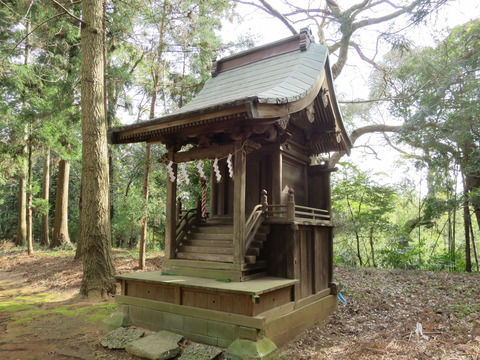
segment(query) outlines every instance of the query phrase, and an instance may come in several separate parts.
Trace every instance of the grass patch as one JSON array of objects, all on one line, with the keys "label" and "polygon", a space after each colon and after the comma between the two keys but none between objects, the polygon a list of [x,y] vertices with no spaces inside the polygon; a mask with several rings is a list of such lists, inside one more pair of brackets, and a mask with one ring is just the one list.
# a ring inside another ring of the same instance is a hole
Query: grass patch
[{"label": "grass patch", "polygon": [[1,302],[0,305],[0,312],[14,312],[26,310],[34,308],[34,305],[30,304],[19,304],[13,301],[8,301],[6,302]]},{"label": "grass patch", "polygon": [[45,316],[58,315],[71,318],[76,317],[80,317],[87,322],[94,324],[102,320],[109,315],[116,309],[117,305],[116,303],[107,303],[98,305],[82,306],[77,304],[71,305],[65,305],[51,310],[41,309],[32,309],[32,307],[28,308],[18,309],[19,313],[13,315],[11,325],[20,325]]}]

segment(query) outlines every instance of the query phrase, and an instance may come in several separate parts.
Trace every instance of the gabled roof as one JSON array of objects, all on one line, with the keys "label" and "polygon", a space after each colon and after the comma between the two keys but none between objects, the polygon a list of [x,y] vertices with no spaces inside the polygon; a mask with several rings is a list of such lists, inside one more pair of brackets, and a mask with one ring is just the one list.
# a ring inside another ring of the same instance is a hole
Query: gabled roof
[{"label": "gabled roof", "polygon": [[318,141],[320,132],[331,135],[321,137],[324,144],[312,150],[312,154],[340,150],[349,151],[351,145],[343,125],[334,92],[328,58],[328,51],[326,46],[313,43],[309,30],[273,43],[250,49],[214,62],[212,75],[198,95],[182,108],[169,115],[143,122],[111,129],[110,138],[111,143],[124,143],[144,141],[170,141],[174,134],[187,131],[192,137],[207,125],[211,128],[216,126],[221,127],[222,123],[239,121],[244,123],[273,124],[280,118],[296,113],[320,101],[325,105],[325,109],[317,109],[317,125],[314,138]]},{"label": "gabled roof", "polygon": [[314,90],[316,83],[320,80],[327,56],[327,50],[326,46],[312,43],[307,51],[300,51],[297,45],[294,49],[287,48],[291,52],[282,53],[254,62],[243,64],[228,70],[223,69],[235,60],[239,61],[251,55],[251,50],[217,62],[217,73],[207,81],[201,92],[190,102],[174,113],[184,113],[201,109],[220,107],[251,102],[270,104],[286,104],[302,99]]}]

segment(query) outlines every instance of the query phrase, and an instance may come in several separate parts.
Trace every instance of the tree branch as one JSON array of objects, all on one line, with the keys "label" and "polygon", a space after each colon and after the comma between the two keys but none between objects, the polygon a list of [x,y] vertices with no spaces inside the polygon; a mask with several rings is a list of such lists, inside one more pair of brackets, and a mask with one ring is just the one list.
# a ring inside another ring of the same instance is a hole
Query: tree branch
[{"label": "tree branch", "polygon": [[358,44],[352,41],[351,40],[350,44],[356,51],[362,60],[373,66],[373,67],[377,69],[381,69],[381,67],[377,64],[373,60],[369,58],[363,53]]},{"label": "tree branch", "polygon": [[2,61],[6,59],[13,51],[15,51],[18,46],[34,32],[39,28],[51,20],[62,15],[63,14],[55,14],[55,15],[45,20],[38,25],[29,32],[22,37],[15,45],[6,56],[2,58]]},{"label": "tree branch", "polygon": [[66,8],[61,4],[55,0],[51,0],[52,2],[63,10],[63,12],[72,18],[76,20],[82,24],[82,25],[86,25],[86,23],[81,19],[73,14]]},{"label": "tree branch", "polygon": [[402,154],[407,155],[408,153],[394,145],[391,141],[390,139],[385,132],[383,134],[384,138],[387,142],[388,145],[395,150],[401,153]]},{"label": "tree branch", "polygon": [[262,5],[267,9],[270,14],[277,18],[283,23],[284,23],[287,27],[292,33],[294,35],[298,34],[297,30],[295,29],[283,15],[275,9],[265,0],[259,0]]}]

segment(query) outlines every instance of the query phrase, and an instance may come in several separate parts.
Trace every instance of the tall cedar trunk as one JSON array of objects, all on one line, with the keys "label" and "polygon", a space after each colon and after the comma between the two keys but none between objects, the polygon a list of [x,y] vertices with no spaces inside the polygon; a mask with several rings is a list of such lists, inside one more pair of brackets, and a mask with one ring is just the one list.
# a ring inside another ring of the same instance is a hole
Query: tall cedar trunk
[{"label": "tall cedar trunk", "polygon": [[103,0],[82,0],[82,7],[83,21],[81,35],[82,64],[81,69],[82,146],[82,228],[81,232],[82,242],[83,274],[80,293],[91,298],[105,297],[115,293],[115,284],[113,280],[115,270],[111,252],[111,241],[109,201],[109,171],[107,137],[107,126],[105,116],[104,90],[103,19]]},{"label": "tall cedar trunk", "polygon": [[[144,214],[141,221],[142,226],[141,230],[141,234],[139,248],[139,269],[145,269],[146,253],[146,241],[148,226],[148,220],[147,209],[145,209]],[[149,180],[150,164],[151,144],[146,144],[145,162],[144,177],[143,192],[145,203],[145,207],[149,206],[148,205],[149,191]]]},{"label": "tall cedar trunk", "polygon": [[73,259],[78,260],[82,258],[83,245],[82,247],[83,242],[82,233],[82,228],[83,224],[82,217],[82,191],[83,185],[81,184],[80,188],[79,201],[79,205],[78,203],[79,209],[79,214],[77,232],[77,245],[75,255]]},{"label": "tall cedar trunk", "polygon": [[50,248],[54,248],[60,246],[70,244],[70,238],[68,228],[68,207],[69,185],[70,164],[68,160],[60,160],[59,166],[56,197],[55,208],[55,214],[53,234],[52,240],[50,244]]},{"label": "tall cedar trunk", "polygon": [[[26,218],[27,234],[27,238],[28,254],[31,255],[33,254],[33,218],[32,214],[33,202],[33,189],[32,180],[33,176],[32,151],[32,140],[30,134],[28,142],[28,186],[27,199]],[[29,129],[29,133],[31,133],[31,129]]]},{"label": "tall cedar trunk", "polygon": [[[16,243],[17,246],[25,246],[27,242],[27,196],[26,191],[27,187],[26,176],[26,161],[25,157],[26,153],[26,144],[22,149],[22,154],[21,169],[19,175],[18,202],[18,221]],[[26,19],[25,55],[24,65],[28,66],[30,57],[30,39],[29,35],[31,29],[30,12]],[[27,127],[25,127],[25,133],[23,136],[23,142],[27,140],[25,135],[27,132]],[[26,106],[25,100],[22,106]]]},{"label": "tall cedar trunk", "polygon": [[[153,76],[153,80],[152,101],[151,99],[149,118],[152,119],[155,117],[155,110],[157,95],[159,89],[160,69],[163,50],[164,31],[166,16],[166,8],[167,2],[164,0],[163,7],[163,14],[160,27],[160,34],[159,45],[157,53],[157,61],[154,65]],[[146,240],[148,228],[148,221],[147,212],[145,211],[141,222],[142,226],[141,230],[139,258],[139,269],[145,269],[146,253]],[[149,193],[149,181],[150,167],[151,145],[147,143],[146,146],[145,159],[144,178],[143,193],[146,207],[148,205]]]},{"label": "tall cedar trunk", "polygon": [[[16,241],[16,246],[25,246],[27,239],[26,211],[26,203],[27,199],[26,192],[26,173],[22,170],[19,176],[18,201],[18,223]],[[22,165],[26,165],[25,160],[22,160]]]},{"label": "tall cedar trunk", "polygon": [[45,154],[43,171],[42,188],[42,199],[46,202],[47,206],[47,210],[42,216],[41,227],[40,244],[45,247],[49,245],[50,241],[49,226],[49,211],[48,206],[49,202],[50,180],[50,148],[47,148]]}]

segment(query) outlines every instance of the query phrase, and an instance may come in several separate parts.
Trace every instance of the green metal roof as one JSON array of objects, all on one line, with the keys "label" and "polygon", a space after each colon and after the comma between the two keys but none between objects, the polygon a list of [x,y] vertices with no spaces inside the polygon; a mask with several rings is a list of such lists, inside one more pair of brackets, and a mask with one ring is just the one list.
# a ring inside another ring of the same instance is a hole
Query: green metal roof
[{"label": "green metal roof", "polygon": [[326,46],[311,43],[307,51],[296,50],[235,68],[221,73],[209,79],[202,90],[195,98],[182,108],[176,111],[171,115],[212,108],[222,107],[228,104],[240,104],[252,101],[270,104],[286,104],[303,98],[311,92],[323,73],[324,68],[328,54]]},{"label": "green metal roof", "polygon": [[226,133],[236,132],[233,122],[240,126],[246,120],[266,124],[287,115],[298,113],[308,106],[314,106],[315,117],[310,130],[312,134],[312,143],[309,150],[311,154],[342,150],[349,151],[351,144],[343,125],[334,90],[329,65],[327,47],[313,42],[309,29],[299,34],[265,45],[247,50],[214,62],[212,77],[208,80],[199,94],[186,105],[170,114],[146,121],[110,129],[109,134],[109,143],[125,143],[147,141],[175,142],[190,141],[203,131],[215,134],[228,128],[225,124],[233,125]]}]

